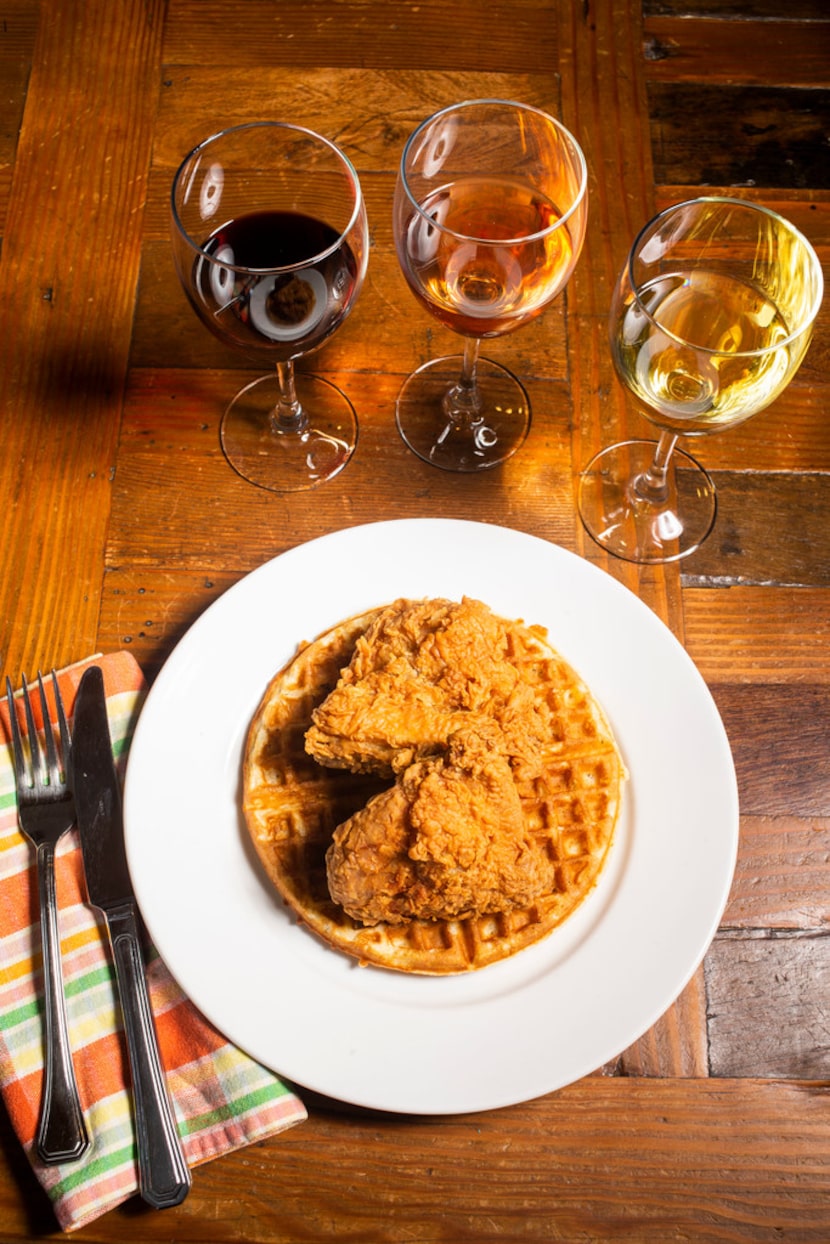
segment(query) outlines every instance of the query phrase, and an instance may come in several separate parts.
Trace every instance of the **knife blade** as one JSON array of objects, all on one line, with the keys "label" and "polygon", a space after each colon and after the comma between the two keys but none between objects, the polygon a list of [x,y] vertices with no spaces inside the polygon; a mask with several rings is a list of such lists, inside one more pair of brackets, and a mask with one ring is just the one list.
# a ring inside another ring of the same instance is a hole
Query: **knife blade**
[{"label": "knife blade", "polygon": [[102,911],[107,924],[125,1028],[132,1077],[140,1194],[147,1203],[159,1209],[181,1204],[191,1185],[190,1171],[182,1149],[165,1080],[147,988],[139,932],[137,906],[129,872],[123,833],[121,790],[113,759],[102,671],[97,665],[84,672],[76,697],[72,735],[72,762],[76,811],[89,903]]}]

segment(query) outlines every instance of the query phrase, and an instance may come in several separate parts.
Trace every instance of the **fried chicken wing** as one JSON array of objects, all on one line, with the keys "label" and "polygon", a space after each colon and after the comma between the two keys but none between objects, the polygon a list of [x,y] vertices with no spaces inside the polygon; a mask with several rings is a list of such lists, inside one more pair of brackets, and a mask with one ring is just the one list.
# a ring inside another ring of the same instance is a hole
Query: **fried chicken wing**
[{"label": "fried chicken wing", "polygon": [[398,777],[394,787],[376,796],[369,804],[336,829],[326,860],[330,895],[353,918],[367,924],[382,922],[394,924],[413,918],[440,920],[504,911],[525,905],[553,886],[553,864],[536,848],[526,832],[521,805],[508,760],[501,751],[503,737],[496,723],[475,713],[448,740],[446,754],[411,763]]}]

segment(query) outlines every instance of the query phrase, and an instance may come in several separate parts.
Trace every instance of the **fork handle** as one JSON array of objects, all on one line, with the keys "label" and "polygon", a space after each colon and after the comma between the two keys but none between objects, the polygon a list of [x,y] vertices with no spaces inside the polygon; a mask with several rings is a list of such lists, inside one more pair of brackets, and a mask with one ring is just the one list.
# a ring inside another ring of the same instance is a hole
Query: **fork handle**
[{"label": "fork handle", "polygon": [[127,1039],[132,1077],[137,1139],[140,1194],[147,1203],[158,1209],[175,1206],[185,1199],[191,1184],[190,1171],[182,1149],[161,1063],[146,981],[134,905],[129,901],[106,911]]},{"label": "fork handle", "polygon": [[90,1143],[83,1117],[74,1072],[68,1034],[60,948],[55,877],[55,849],[52,843],[37,847],[37,864],[44,976],[45,1018],[45,1074],[41,1111],[36,1142],[36,1152],[42,1162],[50,1165],[77,1160],[88,1150]]}]

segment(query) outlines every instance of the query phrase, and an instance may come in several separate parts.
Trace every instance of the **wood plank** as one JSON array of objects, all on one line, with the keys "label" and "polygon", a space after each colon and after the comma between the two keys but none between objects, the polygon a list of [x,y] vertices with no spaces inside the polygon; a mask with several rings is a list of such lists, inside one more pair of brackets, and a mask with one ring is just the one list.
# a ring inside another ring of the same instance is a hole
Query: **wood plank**
[{"label": "wood plank", "polygon": [[825,0],[644,0],[643,8],[646,15],[671,15],[690,18],[706,16],[716,19],[740,19],[750,22],[756,21],[777,22],[784,18],[810,22],[820,22],[828,20]]},{"label": "wood plank", "polygon": [[737,587],[721,590],[684,588],[685,646],[703,676],[708,682],[830,684],[830,592],[820,588]]},{"label": "wood plank", "polygon": [[[701,186],[746,186],[830,189],[830,162],[827,158],[825,137],[830,127],[830,90],[675,83],[650,81],[648,92],[655,180]],[[718,142],[712,142],[712,117],[717,117]]]},{"label": "wood plank", "polygon": [[[256,65],[263,63],[263,49],[270,49],[265,60],[301,68],[319,67],[321,45],[326,46],[326,63],[336,67],[359,66],[456,71],[473,50],[477,69],[523,73],[531,65],[544,65],[554,72],[557,61],[555,29],[546,0],[526,0],[482,6],[474,0],[457,0],[450,12],[441,0],[422,0],[419,4],[389,6],[379,23],[377,6],[358,1],[341,0],[335,5],[325,0],[246,0],[243,20],[229,21],[227,5],[220,0],[175,0],[170,4],[163,55],[166,64]],[[464,30],[465,52],[460,51],[457,31]],[[259,88],[249,89],[245,93],[255,97]]]},{"label": "wood plank", "polygon": [[617,1074],[629,1076],[675,1076],[704,1077],[709,1074],[708,1053],[708,1036],[706,1024],[706,997],[703,967],[701,965],[676,1001],[650,1029],[621,1055],[615,1069]]},{"label": "wood plank", "polygon": [[4,0],[0,14],[0,61],[11,63],[30,62],[35,48],[41,5],[41,0]]},{"label": "wood plank", "polygon": [[[721,714],[731,744],[738,782],[741,810],[744,815],[819,818],[830,816],[830,773],[827,762],[827,742],[830,737],[830,688],[826,685],[769,685],[753,684],[731,685],[715,684],[711,689]],[[769,766],[768,757],[774,750],[776,766]]]},{"label": "wood plank", "polygon": [[573,519],[568,460],[569,400],[562,384],[534,380],[530,394],[536,415],[524,448],[499,469],[462,477],[427,466],[408,451],[395,430],[393,409],[401,378],[373,372],[326,373],[352,397],[362,425],[356,454],[343,473],[315,492],[312,506],[306,494],[277,494],[255,489],[237,476],[220,453],[218,426],[224,406],[245,379],[245,373],[194,371],[133,372],[126,398],[118,471],[113,487],[113,525],[107,557],[109,566],[140,565],[243,573],[298,542],[298,531],[304,539],[378,518],[377,497],[382,478],[387,498],[382,514],[387,519],[433,513],[496,522],[526,530],[566,546],[573,543]]},{"label": "wood plank", "polygon": [[793,474],[770,472],[715,471],[713,475],[718,497],[718,512],[714,528],[702,546],[683,562],[683,583],[688,586],[767,585],[771,586],[830,587],[830,547],[825,536],[830,520],[830,475],[814,473]]},{"label": "wood plank", "polygon": [[827,87],[830,59],[830,22],[815,23],[795,20],[781,20],[774,23],[736,20],[719,20],[715,29],[711,19],[683,16],[677,18],[649,16],[644,20],[644,52],[649,80],[653,82],[705,82],[709,84],[815,87]]},{"label": "wood plank", "polygon": [[[149,161],[155,96],[152,85],[158,56],[163,4],[133,1],[113,6],[104,0],[75,1],[56,8],[40,27],[8,211],[2,257],[4,296],[0,310],[0,386],[5,442],[0,472],[0,494],[5,497],[4,532],[5,559],[0,586],[0,652],[13,677],[42,663],[62,664],[94,648],[100,585],[100,549],[109,514],[110,484],[139,255],[144,180],[140,173]],[[106,61],[93,53],[104,44],[112,50]],[[49,506],[34,504],[35,491],[51,500]],[[84,228],[75,227],[82,209]]]},{"label": "wood plank", "polygon": [[[782,187],[769,187],[761,189],[741,188],[730,190],[724,186],[707,187],[707,193],[728,193],[740,198],[761,203],[791,220],[811,242],[816,249],[823,263],[830,261],[830,195],[826,191],[807,189],[794,190]],[[686,185],[665,183],[655,187],[655,201],[659,210],[688,197],[693,197],[698,191]]]},{"label": "wood plank", "polygon": [[37,31],[40,0],[9,0],[0,10],[0,97],[4,103],[0,117],[0,236],[4,231],[12,174],[25,103],[26,93]]},{"label": "wood plank", "polygon": [[[778,1078],[827,1080],[830,1076],[830,1038],[828,1034],[826,1001],[830,990],[830,938],[825,930],[810,936],[777,933],[737,934],[717,937],[706,957],[706,983],[712,1076],[763,1076]],[[786,1022],[770,1022],[771,1016],[786,1017]]]},{"label": "wood plank", "polygon": [[[800,473],[830,471],[830,423],[825,414],[822,383],[819,372],[827,370],[818,350],[808,353],[807,361],[791,385],[773,405],[763,412],[732,429],[698,438],[686,438],[680,446],[694,456],[711,472],[787,472]],[[622,388],[615,376],[613,381],[621,398],[630,405],[630,434],[647,439],[656,439],[657,431]],[[816,343],[820,342],[824,327],[823,323],[817,327]]]},{"label": "wood plank", "polygon": [[152,683],[166,658],[196,619],[240,577],[239,571],[218,572],[165,567],[135,565],[125,561],[122,565],[111,566],[107,574],[101,604],[98,645],[104,653],[127,648],[139,663],[148,681]]},{"label": "wood plank", "polygon": [[[682,444],[711,471],[774,472],[787,471],[797,473],[830,471],[830,423],[824,410],[821,384],[807,378],[807,365],[795,381],[771,407],[733,429]],[[654,436],[654,430],[644,423],[644,435]]]},{"label": "wood plank", "polygon": [[[575,404],[571,452],[574,472],[578,472],[598,449],[628,435],[634,414],[613,374],[607,342],[607,317],[611,290],[635,234],[653,212],[653,175],[648,142],[649,125],[641,52],[641,12],[637,4],[605,1],[579,11],[577,6],[561,6],[559,38],[562,70],[562,117],[584,149],[590,172],[588,240],[568,288],[569,372]],[[700,1003],[701,991],[693,985],[652,1029],[626,1053],[620,1066],[651,1074],[697,1075],[705,1065],[705,1029]],[[610,557],[595,545],[577,522],[578,550],[641,596],[680,638],[683,628],[680,582],[676,567],[639,568]],[[621,194],[607,195],[607,186],[621,187]]]},{"label": "wood plank", "polygon": [[[115,1239],[169,1240],[205,1244],[344,1240],[400,1241],[475,1242],[514,1240],[589,1240],[598,1244],[623,1238],[649,1244],[683,1240],[762,1244],[789,1239],[804,1244],[825,1244],[830,1232],[830,1120],[827,1085],[813,1082],[718,1079],[703,1081],[592,1077],[524,1106],[483,1114],[438,1119],[379,1116],[312,1099],[312,1119],[281,1136],[197,1168],[186,1204],[159,1214],[143,1214],[134,1202],[80,1231],[75,1239],[106,1244]],[[49,1231],[49,1223],[6,1189],[0,1215],[9,1244]]]},{"label": "wood plank", "polygon": [[[652,213],[653,176],[648,143],[643,141],[649,125],[644,81],[641,74],[641,12],[634,0],[624,4],[604,0],[589,11],[562,5],[559,35],[562,72],[562,118],[583,146],[590,170],[588,241],[568,287],[569,372],[576,404],[572,440],[574,471],[579,471],[600,447],[627,436],[633,413],[614,377],[607,344],[607,317],[611,289],[633,239],[642,224]],[[641,569],[607,556],[577,524],[578,550],[642,596],[678,635],[682,633],[679,579],[675,568]],[[624,188],[620,195],[608,196],[603,189],[610,185]],[[609,118],[625,118],[625,125],[609,124]]]},{"label": "wood plank", "polygon": [[289,120],[325,134],[344,148],[360,172],[384,172],[396,174],[404,145],[411,131],[434,111],[460,99],[509,94],[543,109],[557,110],[558,82],[551,72],[532,72],[532,61],[516,73],[490,72],[465,67],[446,72],[431,71],[415,72],[400,68],[299,68],[293,61],[281,67],[262,46],[258,53],[266,62],[256,64],[257,92],[250,91],[251,71],[247,65],[229,65],[223,57],[217,65],[186,64],[166,67],[159,103],[157,138],[153,152],[153,169],[173,173],[190,148],[216,130],[218,116],[227,125],[263,119],[262,98],[268,98],[267,118]]},{"label": "wood plank", "polygon": [[785,816],[745,816],[741,818],[740,844],[735,876],[729,901],[722,922],[722,927],[732,929],[801,929],[811,931],[826,931],[830,920],[830,819],[818,817],[803,819]]},{"label": "wood plank", "polygon": [[0,93],[4,106],[0,120],[0,236],[5,231],[6,217],[11,186],[11,180],[19,132],[22,122],[30,66],[25,62],[0,58]]}]

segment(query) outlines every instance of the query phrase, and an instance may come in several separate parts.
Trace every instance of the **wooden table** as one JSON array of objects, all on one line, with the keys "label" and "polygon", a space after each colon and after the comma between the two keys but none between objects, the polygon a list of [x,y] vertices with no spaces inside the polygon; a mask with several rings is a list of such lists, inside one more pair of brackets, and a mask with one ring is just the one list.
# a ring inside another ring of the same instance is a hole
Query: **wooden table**
[{"label": "wooden table", "polygon": [[[648,432],[614,382],[604,337],[610,285],[635,233],[656,207],[720,188],[780,209],[806,233],[826,261],[830,252],[830,14],[822,0],[419,0],[411,5],[381,0],[10,0],[0,6],[0,61],[4,106],[0,137],[0,389],[2,393],[0,640],[4,675],[63,665],[97,650],[131,649],[151,680],[193,620],[237,579],[268,559],[321,533],[376,519],[439,515],[503,523],[581,553],[637,592],[680,638],[714,693],[732,743],[742,803],[740,858],[724,921],[702,965],[671,1010],[613,1064],[554,1094],[493,1113],[433,1119],[384,1116],[307,1096],[310,1120],[276,1139],[200,1168],[184,1206],[154,1215],[136,1201],[79,1233],[78,1240],[274,1241],[699,1240],[827,1240],[830,1236],[830,937],[830,420],[827,413],[830,310],[792,387],[765,415],[697,447],[721,492],[717,528],[702,549],[680,565],[645,571],[607,560],[582,532],[574,508],[574,477],[591,453],[623,432]],[[173,169],[191,144],[226,124],[261,117],[290,119],[325,132],[353,157],[366,193],[373,237],[369,273],[356,311],[313,364],[346,388],[360,412],[358,453],[341,477],[310,494],[273,495],[244,484],[218,448],[218,418],[248,364],[213,341],[188,308],[174,273],[167,236],[167,197]],[[478,477],[449,476],[415,460],[396,435],[392,404],[404,374],[452,341],[413,303],[396,266],[389,213],[404,138],[433,109],[466,96],[518,97],[558,114],[580,139],[591,167],[589,239],[566,295],[540,320],[492,348],[526,380],[535,412],[528,442],[504,468]],[[9,1241],[56,1234],[54,1218],[4,1117],[0,1236]]]}]

